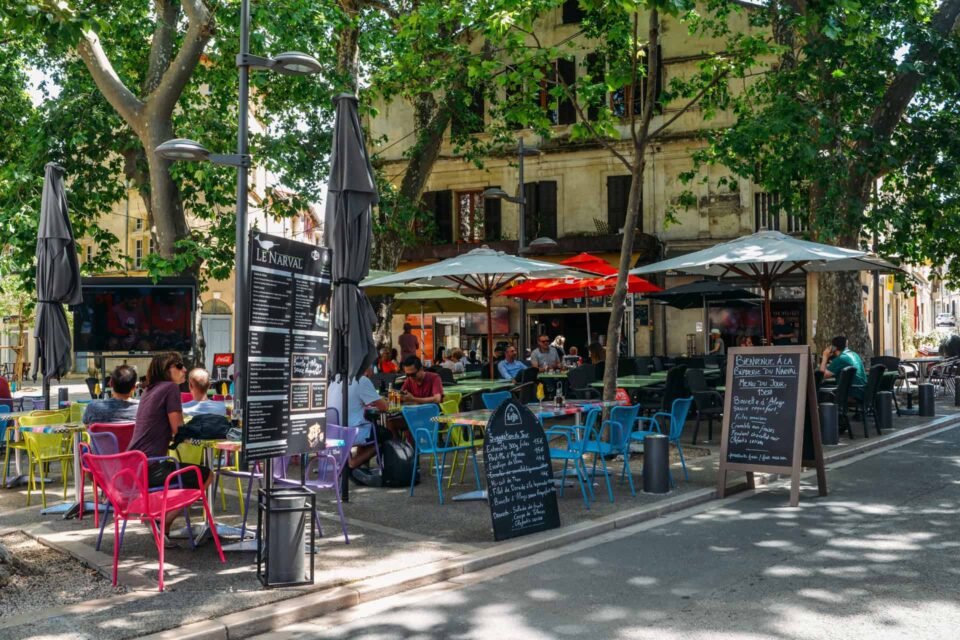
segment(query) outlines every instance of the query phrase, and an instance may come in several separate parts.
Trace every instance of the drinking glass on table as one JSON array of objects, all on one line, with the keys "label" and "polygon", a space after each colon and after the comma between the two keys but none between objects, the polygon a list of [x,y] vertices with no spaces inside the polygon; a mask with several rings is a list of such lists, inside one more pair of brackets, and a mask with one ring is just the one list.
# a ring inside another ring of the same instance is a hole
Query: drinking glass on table
[{"label": "drinking glass on table", "polygon": [[536,391],[536,396],[540,404],[540,407],[542,411],[542,402],[545,397],[545,391],[543,383],[538,383]]}]

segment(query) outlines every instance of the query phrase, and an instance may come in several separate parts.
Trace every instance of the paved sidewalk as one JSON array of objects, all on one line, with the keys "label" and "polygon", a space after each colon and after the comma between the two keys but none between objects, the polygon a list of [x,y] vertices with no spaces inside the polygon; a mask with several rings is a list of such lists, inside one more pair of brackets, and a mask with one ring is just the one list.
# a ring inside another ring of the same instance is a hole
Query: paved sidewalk
[{"label": "paved sidewalk", "polygon": [[[157,555],[147,530],[138,524],[129,526],[121,557],[121,583],[130,588],[127,594],[60,610],[38,610],[27,618],[36,637],[91,638],[124,638],[194,623],[313,593],[313,607],[338,608],[503,562],[660,515],[662,509],[706,502],[712,498],[715,477],[717,433],[713,445],[685,445],[692,478],[668,496],[631,495],[625,485],[615,484],[615,503],[600,498],[587,512],[575,486],[560,499],[562,529],[495,545],[490,532],[489,510],[484,503],[438,503],[434,481],[427,475],[411,499],[402,488],[389,490],[352,487],[350,504],[346,506],[352,544],[344,546],[329,493],[318,500],[326,536],[319,544],[317,583],[313,588],[262,590],[254,578],[253,554],[229,555],[227,565],[220,565],[210,543],[192,551],[187,546],[167,553],[167,592],[156,593]],[[39,516],[39,507],[24,508],[25,490],[0,491],[0,529],[23,529],[63,548],[104,572],[110,572],[113,533],[107,533],[101,553],[93,552],[96,535],[91,519],[80,522]],[[858,440],[828,449],[828,456],[843,455],[865,445],[875,446],[881,442],[875,436],[864,442],[858,430]],[[227,515],[217,518],[234,524],[239,521],[235,483],[228,483]],[[888,439],[930,421],[905,417],[896,420],[897,431],[884,434]],[[321,612],[315,608],[295,612],[298,600],[290,600],[288,622]],[[238,618],[233,621],[254,631],[272,628],[278,621],[261,617],[256,627]],[[0,638],[8,637],[17,621],[0,619]],[[451,495],[471,488],[469,476],[466,484],[452,486]],[[641,465],[632,464],[638,482]],[[941,415],[954,408],[942,405]],[[618,475],[620,467],[615,463],[611,470]],[[275,605],[266,611],[280,611]]]}]

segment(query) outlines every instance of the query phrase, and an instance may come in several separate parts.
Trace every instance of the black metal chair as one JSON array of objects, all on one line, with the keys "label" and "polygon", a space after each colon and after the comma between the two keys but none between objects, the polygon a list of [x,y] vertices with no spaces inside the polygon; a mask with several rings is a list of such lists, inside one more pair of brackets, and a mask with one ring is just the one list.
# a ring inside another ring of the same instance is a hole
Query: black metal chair
[{"label": "black metal chair", "polygon": [[653,371],[661,372],[666,370],[665,364],[662,358],[657,356],[653,356],[651,360]]},{"label": "black metal chair", "polygon": [[896,370],[892,371],[888,369],[882,377],[878,391],[881,392],[890,392],[892,396],[894,408],[897,416],[901,415],[900,409],[895,391],[895,386],[899,378],[899,371]]},{"label": "black metal chair", "polygon": [[648,356],[643,356],[634,358],[635,361],[636,375],[649,375],[652,368],[652,359]]},{"label": "black metal chair", "polygon": [[686,383],[693,397],[697,413],[696,421],[691,444],[696,444],[701,421],[704,416],[708,421],[708,441],[712,441],[712,427],[714,418],[722,418],[723,406],[723,396],[714,389],[710,388],[707,383],[702,369],[687,369],[686,374]]},{"label": "black metal chair", "polygon": [[570,370],[567,374],[567,397],[574,399],[597,399],[602,397],[600,390],[590,386],[591,383],[596,381],[595,370],[594,365],[587,364]]},{"label": "black metal chair", "polygon": [[671,412],[673,401],[678,398],[687,397],[685,375],[687,370],[685,366],[680,365],[672,368],[668,371],[666,380],[662,388],[655,389],[647,386],[641,390],[641,397],[640,404],[643,412]]},{"label": "black metal chair", "polygon": [[518,384],[535,383],[538,381],[538,377],[539,373],[538,369],[531,367],[526,368],[528,369],[523,370],[517,380]]},{"label": "black metal chair", "polygon": [[96,386],[98,383],[98,379],[94,377],[88,377],[84,379],[88,389],[92,400],[93,399],[98,399],[96,392],[95,394]]},{"label": "black metal chair", "polygon": [[856,374],[856,367],[850,366],[843,369],[837,379],[837,386],[833,389],[822,389],[819,395],[827,401],[832,402],[837,406],[839,429],[841,431],[846,430],[852,440],[854,437],[852,428],[848,414],[847,414],[849,402],[849,392]]},{"label": "black metal chair", "polygon": [[446,386],[451,386],[457,384],[452,370],[445,367],[437,367],[436,372],[440,377],[442,384]]},{"label": "black metal chair", "polygon": [[636,375],[636,363],[634,358],[619,358],[617,364],[617,377]]},{"label": "black metal chair", "polygon": [[[868,375],[867,382],[863,387],[863,393],[861,397],[853,396],[854,401],[858,412],[864,424],[864,437],[869,438],[868,425],[868,416],[872,415],[875,422],[875,428],[879,436],[881,433],[879,422],[879,417],[876,410],[876,395],[879,390],[883,375],[886,369],[884,365],[880,364],[876,364],[871,367]],[[851,385],[851,389],[856,387]]]},{"label": "black metal chair", "polygon": [[516,400],[521,403],[526,404],[536,402],[536,392],[537,382],[530,381],[511,388],[511,392]]}]

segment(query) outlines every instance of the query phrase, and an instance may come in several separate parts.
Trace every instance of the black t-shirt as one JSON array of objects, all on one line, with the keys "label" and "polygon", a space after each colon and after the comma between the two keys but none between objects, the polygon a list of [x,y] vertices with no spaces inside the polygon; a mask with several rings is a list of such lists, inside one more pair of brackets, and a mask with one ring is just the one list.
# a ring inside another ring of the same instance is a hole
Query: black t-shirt
[{"label": "black t-shirt", "polygon": [[786,322],[782,325],[773,325],[773,345],[787,345],[792,344],[792,338],[783,336],[794,333],[795,329],[792,323]]}]

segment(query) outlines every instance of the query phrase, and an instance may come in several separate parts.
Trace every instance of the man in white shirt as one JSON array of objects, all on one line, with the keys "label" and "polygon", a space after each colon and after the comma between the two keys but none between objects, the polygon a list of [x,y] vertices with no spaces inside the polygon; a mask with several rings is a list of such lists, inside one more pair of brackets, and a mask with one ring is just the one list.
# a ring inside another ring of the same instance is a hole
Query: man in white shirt
[{"label": "man in white shirt", "polygon": [[530,357],[531,366],[543,371],[558,369],[561,367],[561,361],[559,353],[555,347],[551,346],[549,337],[545,335],[540,335],[538,339],[538,348],[534,349]]},{"label": "man in white shirt", "polygon": [[227,416],[226,407],[224,402],[210,400],[206,397],[210,386],[210,377],[208,372],[201,368],[196,368],[190,371],[188,378],[189,387],[193,400],[182,405],[184,414],[190,416],[201,414],[209,414]]},{"label": "man in white shirt", "polygon": [[[374,426],[365,418],[365,408],[370,406],[380,411],[388,410],[388,402],[382,398],[370,379],[373,369],[369,369],[357,380],[350,380],[347,391],[348,395],[347,399],[348,405],[347,426],[360,428],[356,440],[358,446],[356,455],[352,456],[349,462],[350,469],[360,466],[375,455],[375,448],[370,444],[359,444],[371,442],[373,435],[372,430]],[[342,409],[343,389],[342,383],[338,380],[330,381],[327,391],[327,409],[336,409],[340,423],[344,421],[344,414]]]}]

